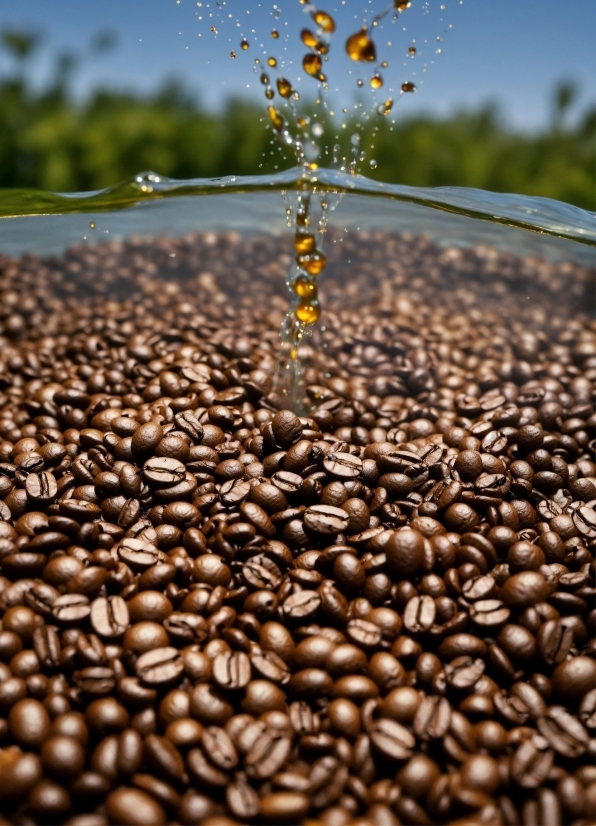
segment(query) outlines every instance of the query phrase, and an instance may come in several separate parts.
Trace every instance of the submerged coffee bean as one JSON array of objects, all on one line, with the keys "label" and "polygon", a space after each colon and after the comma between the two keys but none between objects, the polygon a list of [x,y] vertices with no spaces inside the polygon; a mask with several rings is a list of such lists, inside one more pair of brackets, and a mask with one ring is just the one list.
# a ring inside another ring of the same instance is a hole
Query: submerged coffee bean
[{"label": "submerged coffee bean", "polygon": [[[304,369],[305,391],[314,406],[307,417],[282,410],[272,384],[278,333],[271,328],[283,287],[267,268],[284,247],[273,238],[207,235],[72,248],[63,258],[0,259],[0,654],[0,802],[8,823],[302,823],[589,823],[594,819],[596,684],[594,603],[596,467],[593,452],[596,336],[586,312],[593,294],[592,275],[577,265],[525,259],[487,249],[438,249],[429,241],[379,233],[350,242],[352,296],[345,288],[345,268],[332,244],[328,265],[326,330],[312,329],[312,365]],[[233,285],[235,301],[220,301]],[[166,288],[156,272],[168,268]]]}]

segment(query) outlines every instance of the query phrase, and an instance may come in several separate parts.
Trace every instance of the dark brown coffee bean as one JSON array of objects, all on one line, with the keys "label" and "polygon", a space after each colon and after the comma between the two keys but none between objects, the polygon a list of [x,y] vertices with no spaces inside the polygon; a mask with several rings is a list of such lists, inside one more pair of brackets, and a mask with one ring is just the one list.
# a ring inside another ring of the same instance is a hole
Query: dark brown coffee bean
[{"label": "dark brown coffee bean", "polygon": [[411,751],[415,745],[415,738],[407,728],[393,720],[385,718],[381,718],[373,723],[369,731],[369,734],[372,745],[380,752],[382,756],[391,760],[404,760],[411,756]]},{"label": "dark brown coffee bean", "polygon": [[404,610],[403,618],[403,622],[407,630],[413,633],[423,633],[429,631],[434,623],[436,615],[436,608],[434,599],[431,596],[413,597],[407,604]]},{"label": "dark brown coffee bean", "polygon": [[325,457],[323,461],[323,465],[326,471],[332,476],[342,479],[350,479],[358,477],[362,471],[362,460],[355,456],[349,453],[337,452],[331,451]]},{"label": "dark brown coffee bean", "polygon": [[224,652],[215,657],[213,661],[212,668],[213,677],[219,686],[225,689],[232,690],[237,690],[245,687],[249,682],[251,678],[251,663],[246,653],[239,651],[233,652]]},{"label": "dark brown coffee bean", "polygon": [[255,740],[245,756],[245,769],[249,777],[257,780],[261,780],[271,777],[283,767],[290,753],[291,747],[291,739],[285,735],[266,727]]},{"label": "dark brown coffee bean", "polygon": [[250,820],[256,817],[259,813],[261,806],[261,801],[257,793],[250,784],[243,780],[239,779],[229,784],[226,789],[226,805],[231,814],[242,822]]},{"label": "dark brown coffee bean", "polygon": [[413,722],[413,729],[416,736],[423,740],[438,739],[442,738],[448,730],[451,718],[451,706],[446,698],[435,695],[423,698],[416,711]]},{"label": "dark brown coffee bean", "polygon": [[121,636],[126,630],[129,624],[129,611],[126,603],[121,597],[115,596],[97,598],[91,605],[90,618],[91,624],[95,632],[100,636],[111,639]]},{"label": "dark brown coffee bean", "polygon": [[340,508],[328,505],[315,505],[308,508],[304,514],[304,526],[316,534],[324,536],[335,536],[345,531],[348,526],[349,520],[348,514]]},{"label": "dark brown coffee bean", "polygon": [[157,686],[171,683],[180,677],[184,669],[184,661],[176,649],[169,647],[163,647],[146,652],[139,657],[135,666],[137,676],[146,684],[152,686]]},{"label": "dark brown coffee bean", "polygon": [[301,591],[288,597],[283,604],[283,610],[285,615],[293,619],[303,619],[315,615],[321,604],[321,598],[317,592],[309,591]]},{"label": "dark brown coffee bean", "polygon": [[555,751],[565,757],[573,759],[584,754],[589,742],[588,734],[583,726],[576,717],[570,714],[562,706],[551,706],[543,717],[538,717],[537,726],[539,731]]},{"label": "dark brown coffee bean", "polygon": [[166,556],[154,546],[140,539],[134,538],[125,538],[117,545],[117,553],[119,558],[133,569],[142,571],[154,565],[159,562],[165,562]]}]

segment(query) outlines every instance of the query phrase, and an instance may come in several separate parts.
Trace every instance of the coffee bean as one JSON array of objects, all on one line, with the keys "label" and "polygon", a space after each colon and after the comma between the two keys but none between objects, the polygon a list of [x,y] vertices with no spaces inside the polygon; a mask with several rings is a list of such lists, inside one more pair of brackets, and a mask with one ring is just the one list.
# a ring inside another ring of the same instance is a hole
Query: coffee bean
[{"label": "coffee bean", "polygon": [[323,460],[323,465],[326,471],[332,476],[342,479],[350,479],[358,477],[362,471],[362,460],[355,456],[349,453],[330,451]]},{"label": "coffee bean", "polygon": [[245,769],[249,777],[258,780],[269,778],[279,771],[286,761],[291,749],[291,739],[285,735],[266,727],[255,740],[245,756]]},{"label": "coffee bean", "polygon": [[145,652],[139,657],[136,663],[135,670],[140,679],[145,683],[151,686],[168,684],[176,680],[182,673],[184,669],[184,661],[176,649],[169,647],[164,647]]},{"label": "coffee bean", "polygon": [[537,726],[540,732],[554,750],[565,757],[573,759],[582,755],[588,746],[589,739],[586,730],[576,717],[570,714],[562,706],[551,706],[543,717],[538,717]]},{"label": "coffee bean", "polygon": [[321,598],[318,593],[310,591],[301,591],[288,597],[283,604],[283,611],[289,618],[301,619],[313,616],[318,610],[321,603]]},{"label": "coffee bean", "polygon": [[340,508],[328,505],[315,505],[306,509],[304,516],[304,526],[316,534],[326,536],[335,536],[343,532],[348,527],[349,519],[348,514]]},{"label": "coffee bean", "polygon": [[246,653],[237,651],[233,652],[224,652],[215,657],[213,661],[213,677],[219,686],[225,689],[232,690],[237,690],[243,688],[249,683],[251,676],[251,662]]},{"label": "coffee bean", "polygon": [[411,756],[411,751],[415,744],[415,738],[407,728],[393,720],[385,718],[381,718],[373,723],[369,731],[369,734],[372,745],[380,752],[382,756],[391,760],[404,760]]},{"label": "coffee bean", "polygon": [[407,604],[404,611],[403,622],[408,631],[412,633],[422,633],[430,630],[435,620],[436,614],[435,602],[431,596],[413,597]]},{"label": "coffee bean", "polygon": [[103,637],[110,638],[116,638],[124,634],[129,624],[129,612],[126,603],[121,597],[115,596],[97,598],[91,605],[90,616],[91,625],[96,633]]},{"label": "coffee bean", "polygon": [[259,814],[261,807],[261,801],[257,793],[250,784],[242,780],[236,780],[227,786],[226,791],[226,805],[232,815],[242,821],[251,820]]},{"label": "coffee bean", "polygon": [[140,539],[132,538],[126,538],[119,543],[117,547],[117,557],[132,568],[138,570],[144,570],[166,559],[165,555],[152,545]]},{"label": "coffee bean", "polygon": [[446,698],[435,695],[426,697],[419,704],[414,717],[413,724],[414,733],[421,739],[427,741],[431,739],[439,739],[443,737],[449,728],[451,716],[451,706]]}]

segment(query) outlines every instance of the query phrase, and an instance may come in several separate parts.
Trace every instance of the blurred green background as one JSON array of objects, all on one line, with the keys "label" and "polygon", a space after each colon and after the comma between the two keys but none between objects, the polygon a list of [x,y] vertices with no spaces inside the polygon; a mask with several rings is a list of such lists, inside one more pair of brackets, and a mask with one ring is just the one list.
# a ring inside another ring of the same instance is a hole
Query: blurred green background
[{"label": "blurred green background", "polygon": [[[170,81],[154,94],[126,93],[97,89],[90,97],[78,101],[71,91],[80,60],[73,53],[56,55],[43,87],[30,82],[29,64],[40,44],[39,37],[26,31],[4,30],[0,33],[0,49],[8,68],[0,76],[0,187],[32,187],[55,191],[86,191],[106,187],[149,169],[168,177],[183,178],[271,172],[293,165],[292,157],[271,146],[271,131],[265,128],[264,107],[231,98],[219,115],[206,110],[182,84]],[[403,115],[391,132],[386,122],[381,120],[370,151],[370,136],[364,136],[363,147],[379,164],[373,172],[365,161],[362,173],[388,181],[418,186],[461,186],[550,197],[589,209],[595,209],[596,131],[596,107],[592,106],[572,120],[567,117],[579,91],[572,82],[562,81],[552,90],[550,123],[541,132],[517,132],[508,127],[497,106],[457,112],[447,118]],[[91,49],[98,54],[113,47],[108,35],[96,37]]]}]

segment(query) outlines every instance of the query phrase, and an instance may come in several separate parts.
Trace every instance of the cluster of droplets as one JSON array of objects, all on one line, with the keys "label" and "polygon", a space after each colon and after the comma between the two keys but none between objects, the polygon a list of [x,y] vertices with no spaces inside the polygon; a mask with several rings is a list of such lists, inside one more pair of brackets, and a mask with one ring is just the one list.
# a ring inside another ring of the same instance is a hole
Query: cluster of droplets
[{"label": "cluster of droplets", "polygon": [[[328,196],[315,194],[317,160],[321,151],[320,141],[325,129],[315,113],[312,118],[296,111],[300,95],[283,73],[276,56],[265,53],[262,60],[258,57],[254,59],[254,69],[259,76],[267,103],[267,117],[273,132],[285,147],[292,149],[303,172],[303,189],[297,193],[295,207],[287,205],[288,224],[294,227],[295,266],[287,281],[292,297],[292,305],[282,327],[282,346],[276,372],[277,389],[295,406],[299,373],[298,351],[307,329],[319,319],[320,313],[317,280],[327,264],[322,245],[329,211]],[[368,83],[373,93],[374,111],[378,116],[388,116],[393,109],[394,101],[391,97],[378,101],[376,94],[384,88],[383,72],[389,66],[387,61],[378,62],[376,39],[380,20],[390,15],[394,21],[411,6],[411,0],[393,0],[390,4],[346,39],[345,52],[354,63],[370,66],[372,71]],[[329,59],[332,37],[336,30],[336,22],[329,13],[316,7],[311,0],[299,0],[309,18],[309,24],[300,30],[300,40],[308,51],[302,56],[301,65],[306,75],[317,82],[317,104],[328,109],[325,98],[329,83],[323,67]],[[360,136],[355,133],[352,137],[352,158],[343,158],[341,170],[355,174],[358,165],[366,156],[360,146]],[[416,85],[410,80],[405,80],[400,87],[401,94],[416,92]],[[320,208],[321,214],[316,226],[312,226],[312,207],[315,201]],[[251,47],[244,35],[238,45],[245,52]],[[277,27],[270,32],[273,41],[277,42],[280,36]],[[413,58],[418,51],[413,44],[408,47],[408,55]],[[341,149],[338,143],[333,148],[334,164]],[[281,15],[279,8],[274,5],[276,19]],[[377,161],[370,160],[371,170],[377,167]],[[365,82],[359,77],[356,84],[361,88]],[[231,50],[230,55],[234,59],[237,53]],[[223,1],[216,6],[222,7],[227,4]]]}]

